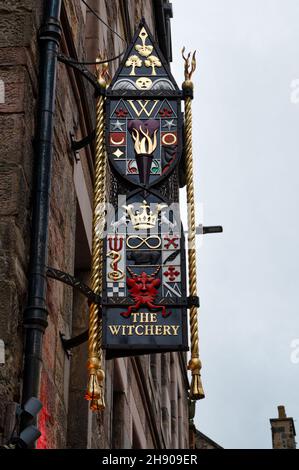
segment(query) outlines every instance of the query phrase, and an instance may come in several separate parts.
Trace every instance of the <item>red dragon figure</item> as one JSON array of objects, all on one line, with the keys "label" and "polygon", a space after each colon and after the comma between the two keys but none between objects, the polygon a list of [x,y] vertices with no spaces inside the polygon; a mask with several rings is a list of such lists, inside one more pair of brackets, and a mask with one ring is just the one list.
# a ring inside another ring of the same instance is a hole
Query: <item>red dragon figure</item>
[{"label": "red dragon figure", "polygon": [[167,318],[172,312],[166,312],[166,307],[154,304],[154,300],[158,293],[157,288],[161,285],[161,280],[156,277],[160,269],[160,267],[153,273],[150,275],[143,271],[141,274],[137,274],[132,271],[129,267],[127,267],[128,271],[132,277],[131,278],[127,277],[127,284],[131,298],[132,296],[136,304],[129,306],[127,312],[121,312],[121,315],[125,318],[129,318],[133,310],[138,310],[142,306],[146,306],[149,310],[156,309],[162,310],[162,317]]}]

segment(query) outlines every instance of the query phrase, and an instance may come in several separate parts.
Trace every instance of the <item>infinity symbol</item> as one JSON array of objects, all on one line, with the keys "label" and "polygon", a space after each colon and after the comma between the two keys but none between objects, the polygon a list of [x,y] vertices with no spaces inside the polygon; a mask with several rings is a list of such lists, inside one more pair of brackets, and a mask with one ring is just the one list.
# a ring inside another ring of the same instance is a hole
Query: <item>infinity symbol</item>
[{"label": "infinity symbol", "polygon": [[[160,247],[161,245],[161,239],[160,237],[156,235],[152,235],[145,238],[142,237],[137,235],[131,235],[127,238],[126,242],[127,246],[128,247],[132,249],[137,249],[144,245],[145,244],[148,248],[152,249],[156,249]],[[129,242],[134,239],[135,241],[140,240],[139,245],[138,243],[133,245]],[[154,243],[149,243],[150,240],[154,241],[152,242]]]}]

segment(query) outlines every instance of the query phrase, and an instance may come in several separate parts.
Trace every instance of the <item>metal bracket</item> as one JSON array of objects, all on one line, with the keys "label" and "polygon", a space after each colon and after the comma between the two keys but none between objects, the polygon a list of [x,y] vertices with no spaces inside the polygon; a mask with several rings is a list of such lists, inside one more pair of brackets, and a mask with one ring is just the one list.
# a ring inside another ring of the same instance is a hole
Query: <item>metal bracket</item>
[{"label": "metal bracket", "polygon": [[74,152],[76,152],[81,149],[92,143],[91,142],[95,139],[95,130],[93,130],[92,133],[85,137],[79,141],[74,140],[74,136],[75,135],[71,134],[71,147]]},{"label": "metal bracket", "polygon": [[102,301],[101,296],[97,294],[88,286],[75,277],[69,274],[51,267],[47,267],[46,274],[49,277],[64,283],[78,290],[87,297],[89,302],[101,305]]},{"label": "metal bracket", "polygon": [[104,90],[103,89],[99,84],[95,76],[87,69],[86,69],[84,65],[76,62],[72,58],[68,57],[63,54],[58,54],[57,57],[58,61],[59,61],[71,67],[76,70],[80,73],[92,84],[96,91],[99,95],[103,94]]},{"label": "metal bracket", "polygon": [[223,231],[223,227],[221,226],[198,226],[196,229],[196,233],[208,234],[213,233],[222,233]]},{"label": "metal bracket", "polygon": [[193,89],[188,87],[189,88],[184,88],[183,91],[183,97],[184,101],[187,97],[190,97],[192,100],[194,97]]},{"label": "metal bracket", "polygon": [[200,300],[198,296],[188,296],[187,299],[187,308],[195,307],[198,308],[200,307]]},{"label": "metal bracket", "polygon": [[[206,226],[198,225],[196,228],[196,232],[195,230],[196,235],[200,235],[214,233],[222,233],[223,231],[223,227],[221,226]],[[188,234],[189,233],[188,230],[184,230],[184,233]]]},{"label": "metal bracket", "polygon": [[69,359],[71,355],[70,351],[71,349],[80,345],[88,341],[89,335],[89,330],[87,330],[82,333],[76,336],[69,339],[65,339],[65,335],[61,332],[59,333],[63,348]]}]

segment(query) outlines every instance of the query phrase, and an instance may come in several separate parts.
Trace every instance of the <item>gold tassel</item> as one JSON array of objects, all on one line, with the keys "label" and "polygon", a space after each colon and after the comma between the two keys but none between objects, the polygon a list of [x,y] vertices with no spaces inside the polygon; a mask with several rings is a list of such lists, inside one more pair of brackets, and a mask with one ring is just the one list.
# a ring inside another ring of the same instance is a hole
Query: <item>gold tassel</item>
[{"label": "gold tassel", "polygon": [[[185,92],[185,147],[186,169],[186,182],[188,210],[188,255],[189,277],[189,295],[193,297],[197,296],[196,256],[195,241],[196,234],[195,213],[195,199],[194,192],[193,169],[192,136],[192,105],[193,83],[191,79],[196,67],[195,51],[190,62],[190,53],[186,56],[184,55],[185,49],[183,47],[182,54],[185,63],[184,68],[185,80],[182,87]],[[196,400],[204,398],[204,392],[200,376],[201,364],[199,357],[198,330],[197,307],[193,306],[190,309],[190,326],[191,348],[191,358],[189,362],[188,367],[192,374],[192,378],[190,392],[190,398]]]},{"label": "gold tassel", "polygon": [[103,388],[105,375],[103,370],[101,369],[101,365],[100,361],[98,357],[93,357],[88,360],[87,366],[89,371],[89,377],[86,394],[85,398],[90,401],[90,408],[95,411],[100,411],[105,409],[104,393]]},{"label": "gold tassel", "polygon": [[[96,109],[96,138],[94,190],[93,215],[92,244],[91,287],[95,293],[101,294],[102,288],[103,246],[103,234],[104,226],[103,217],[105,204],[106,184],[106,169],[105,132],[105,118],[104,109],[105,99],[104,95],[100,95],[97,102]],[[90,401],[90,409],[94,411],[100,411],[105,409],[104,390],[104,384],[105,374],[102,366],[102,351],[101,347],[102,339],[102,329],[101,310],[99,305],[92,303],[89,309],[89,329],[88,360],[87,365],[89,376],[85,398]],[[103,89],[107,87],[109,79],[108,68],[108,63],[104,63],[100,68],[100,64],[97,66],[98,82]]]},{"label": "gold tassel", "polygon": [[190,362],[189,360],[188,368],[192,373],[192,377],[190,391],[190,397],[192,400],[196,400],[203,399],[205,396],[202,384],[200,372],[201,368],[201,362],[199,358],[198,357],[192,358],[192,356]]}]

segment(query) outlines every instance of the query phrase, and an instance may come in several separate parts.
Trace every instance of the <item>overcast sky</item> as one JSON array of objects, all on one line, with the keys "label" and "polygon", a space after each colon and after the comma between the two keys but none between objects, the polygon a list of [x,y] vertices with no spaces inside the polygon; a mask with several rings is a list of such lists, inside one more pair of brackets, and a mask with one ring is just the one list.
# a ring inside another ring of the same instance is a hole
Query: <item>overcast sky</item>
[{"label": "overcast sky", "polygon": [[[180,85],[184,76],[180,50],[182,45],[198,51],[198,67],[195,75],[194,124],[194,151],[197,200],[203,203],[205,225],[223,224],[224,234],[206,235],[198,255],[199,289],[201,301],[200,324],[201,353],[203,365],[202,375],[207,398],[197,403],[196,424],[199,429],[225,448],[268,448],[272,447],[269,418],[277,416],[277,405],[284,404],[288,415],[293,417],[299,434],[299,357],[291,346],[292,341],[299,340],[299,251],[298,247],[299,227],[299,192],[298,188],[299,172],[298,140],[299,136],[299,95],[290,85],[299,87],[299,0],[172,0],[174,13],[172,22],[173,60],[172,72]],[[292,350],[296,360],[291,360]]]}]

